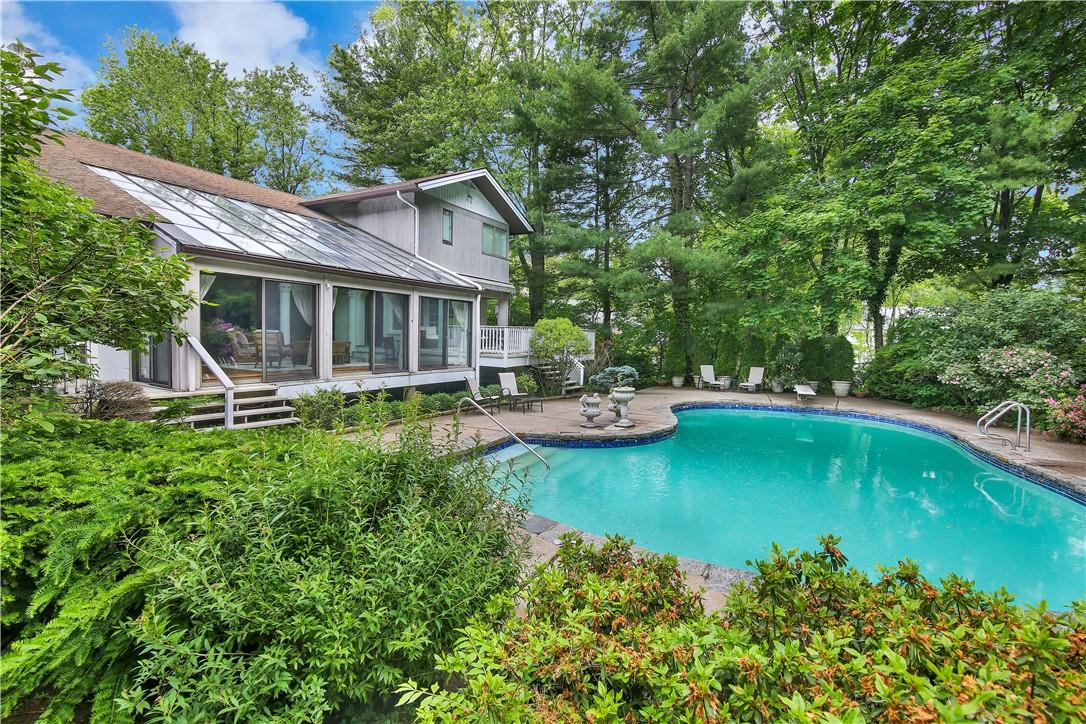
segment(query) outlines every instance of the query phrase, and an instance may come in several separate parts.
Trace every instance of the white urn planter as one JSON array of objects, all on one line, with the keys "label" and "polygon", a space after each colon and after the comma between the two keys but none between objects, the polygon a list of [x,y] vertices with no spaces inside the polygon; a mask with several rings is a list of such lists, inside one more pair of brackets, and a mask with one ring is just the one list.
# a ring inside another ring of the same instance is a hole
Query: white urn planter
[{"label": "white urn planter", "polygon": [[733,380],[732,376],[724,376],[720,378],[721,384],[721,388],[724,390],[730,390],[732,386]]},{"label": "white urn planter", "polygon": [[671,383],[673,387],[678,388],[683,387],[685,380],[685,376],[671,376]]},{"label": "white urn planter", "polygon": [[624,428],[634,427],[634,423],[629,418],[629,406],[635,396],[636,390],[632,387],[625,386],[614,388],[611,393],[612,398],[618,407],[617,415],[620,419],[615,423],[615,427]]},{"label": "white urn planter", "polygon": [[850,394],[851,382],[847,381],[833,380],[831,383],[835,395],[839,397],[846,397]]},{"label": "white urn planter", "polygon": [[806,384],[811,387],[811,388],[817,395],[819,383],[818,381],[806,380]]},{"label": "white urn planter", "polygon": [[588,428],[597,428],[601,426],[594,420],[603,412],[600,408],[601,402],[598,393],[593,393],[593,396],[583,395],[580,400],[582,406],[579,414],[586,418],[586,422],[580,424],[581,427]]},{"label": "white urn planter", "polygon": [[773,379],[771,382],[771,389],[773,393],[779,394],[784,392],[784,382],[779,379]]}]

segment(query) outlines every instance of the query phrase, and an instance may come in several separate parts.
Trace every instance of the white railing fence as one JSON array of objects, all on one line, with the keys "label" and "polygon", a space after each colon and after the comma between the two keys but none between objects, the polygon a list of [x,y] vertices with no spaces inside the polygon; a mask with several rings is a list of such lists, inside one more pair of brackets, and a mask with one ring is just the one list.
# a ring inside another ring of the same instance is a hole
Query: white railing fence
[{"label": "white railing fence", "polygon": [[[509,357],[526,356],[530,353],[530,343],[533,332],[533,327],[507,327],[488,325],[480,327],[480,355],[488,357],[500,357],[507,360]],[[590,355],[595,351],[595,330],[582,329],[589,344]]]}]

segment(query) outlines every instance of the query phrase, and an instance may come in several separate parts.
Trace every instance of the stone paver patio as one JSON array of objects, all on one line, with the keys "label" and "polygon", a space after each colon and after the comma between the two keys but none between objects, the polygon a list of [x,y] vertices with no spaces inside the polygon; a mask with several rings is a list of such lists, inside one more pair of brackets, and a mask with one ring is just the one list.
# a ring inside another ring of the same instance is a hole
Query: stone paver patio
[{"label": "stone paver patio", "polygon": [[[674,430],[679,422],[671,408],[682,403],[719,402],[754,405],[835,410],[873,415],[939,428],[978,450],[1006,463],[1021,467],[1078,496],[1086,495],[1086,447],[1062,442],[1040,433],[1034,433],[1031,452],[1009,450],[998,441],[977,436],[974,420],[951,414],[917,409],[891,401],[822,395],[807,403],[798,403],[795,394],[725,392],[692,388],[655,387],[639,390],[630,408],[630,417],[637,425],[626,429],[613,427],[613,414],[606,412],[596,420],[604,425],[595,429],[581,428],[580,402],[576,398],[551,399],[529,412],[503,410],[497,417],[512,432],[523,438],[560,440],[637,438],[656,437]],[[455,424],[452,416],[438,417],[433,420],[435,437],[447,440],[453,435],[463,448],[475,445],[494,446],[510,439],[509,435],[491,420],[476,411],[466,411]],[[751,572],[725,568],[698,561],[679,559],[691,589],[701,589],[706,610],[716,610],[723,605],[728,589],[739,580],[754,576]],[[524,525],[530,546],[527,568],[549,561],[556,553],[558,536],[573,529],[558,522],[531,515]],[[386,435],[396,435],[394,427],[386,431]],[[589,541],[594,536],[581,534]]]}]

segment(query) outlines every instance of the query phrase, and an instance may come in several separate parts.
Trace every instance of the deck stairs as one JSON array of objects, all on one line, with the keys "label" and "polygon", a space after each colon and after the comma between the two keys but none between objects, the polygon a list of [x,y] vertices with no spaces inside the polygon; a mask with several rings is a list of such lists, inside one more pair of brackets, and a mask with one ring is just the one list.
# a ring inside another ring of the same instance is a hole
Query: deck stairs
[{"label": "deck stairs", "polygon": [[[295,409],[288,398],[280,397],[275,385],[247,385],[235,388],[234,394],[233,429],[247,429],[296,424],[301,421],[294,415]],[[149,392],[155,414],[166,409],[170,401],[189,398],[194,402],[184,416],[164,421],[166,424],[183,425],[198,429],[212,429],[223,428],[225,424],[225,390],[221,387],[211,387],[192,392],[160,391]]]},{"label": "deck stairs", "polygon": [[[561,383],[562,395],[567,395],[579,392],[583,389],[584,381],[584,364],[579,360],[574,360],[573,367],[568,375]],[[557,387],[556,383],[558,378],[562,375],[562,368],[550,362],[543,362],[532,365],[536,374],[544,385],[550,387]]]}]

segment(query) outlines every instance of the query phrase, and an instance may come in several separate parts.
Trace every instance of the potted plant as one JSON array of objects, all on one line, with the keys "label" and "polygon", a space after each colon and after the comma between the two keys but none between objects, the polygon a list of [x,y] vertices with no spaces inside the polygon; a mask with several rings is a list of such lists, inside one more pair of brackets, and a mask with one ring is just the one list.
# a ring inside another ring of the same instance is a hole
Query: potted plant
[{"label": "potted plant", "polygon": [[831,384],[835,396],[840,397],[848,397],[852,383],[846,380],[832,380]]},{"label": "potted plant", "polygon": [[867,397],[867,391],[862,387],[857,387],[852,390],[852,394],[856,397],[861,399]]},{"label": "potted plant", "polygon": [[665,351],[662,367],[662,372],[665,377],[670,378],[672,386],[678,388],[684,387],[685,379],[685,366],[686,364],[685,355],[681,346],[676,338],[677,335],[673,335],[672,341],[669,342]]}]

